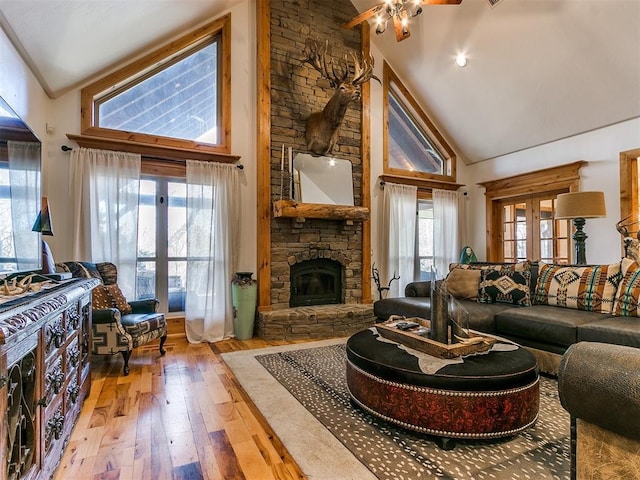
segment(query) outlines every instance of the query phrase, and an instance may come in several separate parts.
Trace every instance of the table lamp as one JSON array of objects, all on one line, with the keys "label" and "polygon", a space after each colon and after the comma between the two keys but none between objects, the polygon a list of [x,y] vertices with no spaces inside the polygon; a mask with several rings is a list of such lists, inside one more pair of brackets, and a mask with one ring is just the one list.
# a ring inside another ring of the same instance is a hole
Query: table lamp
[{"label": "table lamp", "polygon": [[575,248],[575,256],[576,264],[581,265],[586,265],[586,242],[587,236],[583,230],[586,218],[600,218],[606,216],[606,210],[604,193],[595,191],[583,191],[560,194],[557,196],[554,217],[556,220],[567,219],[572,219],[576,230],[573,237]]}]

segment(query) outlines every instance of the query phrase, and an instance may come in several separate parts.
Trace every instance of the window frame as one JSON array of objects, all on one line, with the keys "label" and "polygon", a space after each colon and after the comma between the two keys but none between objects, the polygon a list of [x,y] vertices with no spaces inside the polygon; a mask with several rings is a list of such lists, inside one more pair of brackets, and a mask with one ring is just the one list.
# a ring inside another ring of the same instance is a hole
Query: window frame
[{"label": "window frame", "polygon": [[[227,14],[187,34],[104,77],[81,90],[81,132],[83,136],[96,137],[131,144],[160,146],[178,150],[190,150],[204,153],[219,154],[230,154],[231,140],[231,15]],[[214,144],[147,134],[110,129],[97,126],[95,116],[96,112],[95,99],[111,90],[115,90],[130,82],[135,84],[138,76],[144,72],[156,69],[159,64],[169,64],[190,49],[196,48],[213,41],[219,41],[218,67],[219,71],[218,99],[220,119],[219,128],[219,142]]]},{"label": "window frame", "polygon": [[[487,261],[497,262],[502,260],[502,209],[501,201],[507,199],[521,197],[525,195],[570,192],[578,191],[580,178],[579,172],[581,167],[588,163],[584,161],[578,161],[569,164],[536,171],[492,181],[482,182],[477,184],[485,188],[486,208],[486,255]],[[572,241],[569,249],[574,249]]]},{"label": "window frame", "polygon": [[[423,180],[435,180],[443,182],[456,182],[456,155],[437,128],[385,60],[383,65],[383,172],[389,175],[407,177]],[[413,119],[415,126],[420,129],[425,136],[441,155],[445,162],[444,169],[445,174],[436,174],[424,172],[419,172],[389,167],[389,122],[390,116],[389,97],[392,92],[409,117]]]}]

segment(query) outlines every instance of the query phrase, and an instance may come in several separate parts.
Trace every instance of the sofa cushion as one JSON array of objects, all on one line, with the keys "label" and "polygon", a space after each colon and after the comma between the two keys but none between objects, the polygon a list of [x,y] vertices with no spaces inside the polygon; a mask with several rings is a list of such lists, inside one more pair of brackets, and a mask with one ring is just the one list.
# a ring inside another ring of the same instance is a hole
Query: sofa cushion
[{"label": "sofa cushion", "polygon": [[564,309],[553,306],[535,305],[525,308],[512,308],[496,313],[496,330],[498,334],[532,339],[540,342],[567,347],[577,341],[577,327],[591,322],[604,320],[613,317],[600,313],[569,309]]},{"label": "sofa cushion", "polygon": [[618,288],[614,309],[614,314],[624,316],[640,316],[640,311],[637,306],[640,300],[640,266],[634,261],[624,257],[621,263],[621,270],[622,280]]},{"label": "sofa cushion", "polygon": [[166,319],[164,313],[151,313],[147,314],[134,314],[122,315],[121,322],[124,328],[133,338],[153,331],[166,329]]},{"label": "sofa cushion", "polygon": [[506,262],[498,263],[480,262],[467,264],[455,263],[451,263],[449,266],[449,271],[456,269],[488,270],[520,271],[531,269],[531,262],[527,261],[515,262],[517,263]]},{"label": "sofa cushion", "polygon": [[577,332],[577,340],[624,345],[640,348],[640,320],[634,317],[606,317],[600,321],[585,324],[578,327]]},{"label": "sofa cushion", "polygon": [[511,271],[489,270],[482,270],[480,286],[478,297],[479,303],[504,303],[522,306],[530,306],[530,271]]},{"label": "sofa cushion", "polygon": [[539,262],[539,267],[536,291],[534,298],[534,303],[542,305],[551,305],[559,307],[605,313],[612,313],[614,301],[622,276],[619,263],[607,265],[581,266],[549,265],[543,262]]},{"label": "sofa cushion", "polygon": [[392,315],[402,315],[408,317],[418,317],[430,319],[430,297],[406,297],[404,298],[387,298],[374,302],[374,314],[376,318],[385,321]]},{"label": "sofa cushion", "polygon": [[106,309],[114,307],[111,296],[104,285],[97,285],[92,291],[92,305],[93,309]]},{"label": "sofa cushion", "polygon": [[480,284],[481,270],[469,269],[455,269],[450,271],[445,280],[447,292],[455,298],[466,299],[476,299],[478,296],[478,292]]},{"label": "sofa cushion", "polygon": [[126,299],[124,295],[117,284],[112,284],[110,285],[106,285],[105,287],[113,302],[113,306],[119,310],[123,316],[132,312],[132,308]]}]

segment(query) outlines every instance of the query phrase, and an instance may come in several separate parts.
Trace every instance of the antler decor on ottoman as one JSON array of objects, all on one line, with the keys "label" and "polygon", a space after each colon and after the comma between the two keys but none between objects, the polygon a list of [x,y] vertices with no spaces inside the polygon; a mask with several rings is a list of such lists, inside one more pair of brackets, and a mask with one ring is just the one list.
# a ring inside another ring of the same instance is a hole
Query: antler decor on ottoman
[{"label": "antler decor on ottoman", "polygon": [[71,272],[73,277],[88,278],[99,278],[103,283],[93,290],[92,354],[103,355],[122,354],[124,361],[124,374],[128,376],[129,370],[128,362],[133,349],[159,338],[160,342],[159,350],[161,355],[166,354],[163,346],[166,340],[167,332],[167,325],[164,313],[157,312],[158,303],[157,299],[149,299],[127,302],[117,284],[117,268],[113,263],[105,262],[100,263],[80,262],[64,262],[56,265],[58,271],[64,271]]}]

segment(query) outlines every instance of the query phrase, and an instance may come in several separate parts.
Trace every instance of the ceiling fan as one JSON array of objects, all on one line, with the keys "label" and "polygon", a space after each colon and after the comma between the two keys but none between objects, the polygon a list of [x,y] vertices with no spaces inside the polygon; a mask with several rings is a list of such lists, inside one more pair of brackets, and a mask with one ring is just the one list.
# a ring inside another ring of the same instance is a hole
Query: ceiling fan
[{"label": "ceiling fan", "polygon": [[365,11],[342,25],[342,27],[348,29],[356,26],[372,17],[376,16],[376,34],[382,34],[386,29],[387,22],[391,19],[393,23],[397,42],[402,41],[410,36],[410,31],[408,23],[409,18],[417,16],[422,13],[422,5],[437,5],[450,4],[455,5],[460,4],[463,0],[385,0],[385,1]]}]

